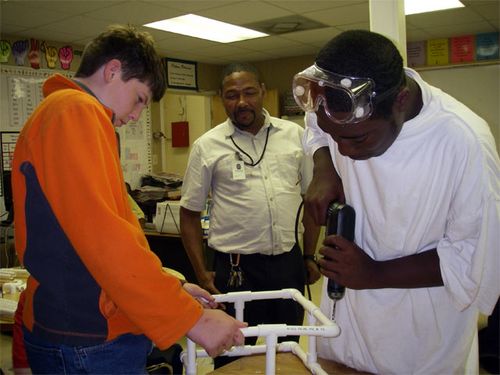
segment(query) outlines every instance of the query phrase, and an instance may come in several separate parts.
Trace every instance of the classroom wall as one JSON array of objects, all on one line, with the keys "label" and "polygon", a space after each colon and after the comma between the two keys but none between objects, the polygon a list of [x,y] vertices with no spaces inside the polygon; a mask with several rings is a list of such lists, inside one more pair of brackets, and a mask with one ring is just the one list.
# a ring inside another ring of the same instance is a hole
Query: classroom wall
[{"label": "classroom wall", "polygon": [[[500,63],[497,61],[491,64],[483,65],[449,66],[430,69],[420,69],[419,71],[423,78],[431,84],[440,88],[464,103],[486,120],[489,124],[496,141],[497,149],[500,149],[500,135],[499,84]],[[290,90],[293,75],[314,63],[314,55],[303,56],[257,62],[255,64],[268,88],[278,90],[281,100],[284,94]],[[153,168],[153,172],[168,171],[181,171],[186,163],[190,148],[169,152],[168,142],[164,139],[160,141],[153,140],[151,144]],[[197,67],[199,92],[195,93],[188,90],[181,91],[181,95],[192,96],[207,96],[216,95],[219,89],[222,66],[210,64],[198,63]],[[153,103],[151,111],[152,119],[152,132],[165,132],[165,126],[170,123],[170,119],[162,119],[163,114],[168,113],[168,107],[162,109],[162,103]],[[209,128],[210,116],[207,120],[196,119],[190,122],[190,143]],[[80,62],[80,56],[83,46],[72,46],[75,54],[70,70],[75,71]],[[62,43],[46,41],[47,45],[52,45],[59,48],[66,44]],[[7,36],[3,38],[12,42],[20,38]],[[206,103],[203,101],[201,110],[206,113]],[[15,65],[12,55],[7,65]],[[42,56],[42,68],[46,68],[46,61]],[[179,90],[167,90],[167,93],[179,93]],[[165,159],[163,152],[167,152],[169,157]],[[30,62],[26,61],[25,66],[29,66]]]},{"label": "classroom wall", "polygon": [[499,97],[500,79],[500,63],[495,64],[481,65],[471,65],[430,69],[423,69],[419,71],[424,80],[446,92],[454,97],[463,103],[487,121],[495,139],[497,147],[497,151],[500,150],[500,101]]},{"label": "classroom wall", "polygon": [[[449,66],[418,70],[424,80],[450,94],[465,104],[487,121],[495,138],[498,151],[500,148],[500,112],[498,103],[500,103],[499,92],[500,81],[499,77],[500,69],[500,63],[496,62],[492,64],[483,65]],[[311,65],[314,61],[314,56],[302,56],[254,63],[261,75],[263,80],[268,88],[278,89],[281,97],[290,88],[293,75]],[[213,89],[215,96],[219,84],[221,67],[213,67],[209,70],[205,70],[205,74],[212,74],[212,77],[203,77],[206,83],[205,90]],[[209,129],[206,124],[195,122],[190,122],[190,131],[202,135],[204,128]],[[168,167],[179,172],[185,164],[187,159],[182,159],[179,165],[166,165],[166,169],[159,165],[159,170],[170,171]],[[187,156],[191,148],[186,148],[184,152]],[[168,113],[169,108],[168,103],[165,108]]]},{"label": "classroom wall", "polygon": [[[165,137],[161,139],[162,145],[162,152],[161,157],[162,161],[163,171],[177,174],[183,177],[187,164],[189,155],[193,142],[209,129],[211,124],[210,117],[210,107],[211,97],[207,95],[194,94],[179,92],[167,92],[160,104],[162,113],[162,123],[161,130]],[[189,132],[189,147],[172,147],[172,129],[171,122],[187,121]]]},{"label": "classroom wall", "polygon": [[291,91],[292,81],[294,75],[313,64],[315,59],[315,55],[308,55],[306,56],[292,57],[288,58],[257,62],[254,64],[259,71],[265,84],[269,88],[277,89],[282,96],[286,91]]}]

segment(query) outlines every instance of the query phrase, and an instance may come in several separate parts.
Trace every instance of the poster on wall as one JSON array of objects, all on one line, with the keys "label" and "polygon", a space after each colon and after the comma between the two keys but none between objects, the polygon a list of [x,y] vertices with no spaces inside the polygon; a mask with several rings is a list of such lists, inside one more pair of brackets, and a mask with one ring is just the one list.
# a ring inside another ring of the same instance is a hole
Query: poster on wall
[{"label": "poster on wall", "polygon": [[167,78],[167,84],[169,88],[185,89],[194,90],[198,90],[197,73],[197,63],[195,62],[175,59],[166,58]]},{"label": "poster on wall", "polygon": [[439,39],[434,39],[427,41],[427,65],[431,66],[438,65],[445,65],[449,63],[449,46],[447,38],[443,38]]},{"label": "poster on wall", "polygon": [[450,62],[453,63],[470,62],[474,61],[474,36],[472,35],[463,36],[450,38]]},{"label": "poster on wall", "polygon": [[426,41],[418,41],[416,42],[407,42],[407,51],[408,67],[415,67],[424,66],[426,63]]},{"label": "poster on wall", "polygon": [[476,37],[476,50],[477,60],[492,60],[499,59],[500,54],[499,53],[499,32],[489,33],[478,34]]}]

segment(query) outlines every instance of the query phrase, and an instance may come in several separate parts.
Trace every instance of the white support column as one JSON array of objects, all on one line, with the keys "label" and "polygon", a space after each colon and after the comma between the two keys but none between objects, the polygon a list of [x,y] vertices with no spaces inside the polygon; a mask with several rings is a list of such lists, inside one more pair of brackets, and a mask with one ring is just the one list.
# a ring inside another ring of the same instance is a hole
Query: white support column
[{"label": "white support column", "polygon": [[406,27],[404,9],[404,0],[369,0],[370,30],[383,35],[394,41],[399,50],[404,62],[405,67],[407,65],[406,42]]}]

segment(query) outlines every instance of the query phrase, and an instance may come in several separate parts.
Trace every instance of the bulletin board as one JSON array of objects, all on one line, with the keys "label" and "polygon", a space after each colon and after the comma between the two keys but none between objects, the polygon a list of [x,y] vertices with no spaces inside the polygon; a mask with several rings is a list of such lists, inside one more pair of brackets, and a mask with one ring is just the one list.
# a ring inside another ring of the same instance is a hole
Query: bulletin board
[{"label": "bulletin board", "polygon": [[4,189],[3,172],[11,171],[12,167],[12,162],[15,145],[18,137],[19,132],[0,132],[0,153],[1,157],[0,164],[0,197],[4,196]]},{"label": "bulletin board", "polygon": [[[43,98],[42,91],[43,82],[50,76],[56,73],[64,75],[70,78],[75,74],[71,71],[50,69],[35,69],[28,67],[0,65],[0,132],[19,132],[27,119]],[[151,140],[151,109],[149,107],[143,110],[141,117],[137,122],[131,123],[116,129],[120,133],[121,147],[121,162],[125,180],[133,189],[137,187],[143,174],[150,173],[152,169]]]}]

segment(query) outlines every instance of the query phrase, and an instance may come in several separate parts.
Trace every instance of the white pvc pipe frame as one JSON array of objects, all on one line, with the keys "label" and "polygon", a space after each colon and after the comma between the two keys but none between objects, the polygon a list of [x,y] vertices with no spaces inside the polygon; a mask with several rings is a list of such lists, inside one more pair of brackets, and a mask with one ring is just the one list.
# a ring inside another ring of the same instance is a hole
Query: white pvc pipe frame
[{"label": "white pvc pipe frame", "polygon": [[[266,336],[266,345],[251,345],[235,346],[221,355],[226,356],[241,356],[266,353],[266,375],[275,375],[276,352],[291,352],[299,357],[307,368],[314,374],[328,375],[317,362],[316,347],[316,336],[327,337],[337,337],[340,333],[340,329],[336,322],[327,318],[315,304],[305,298],[298,290],[292,288],[272,291],[252,292],[248,291],[214,295],[216,301],[222,303],[234,303],[237,320],[243,321],[244,303],[248,301],[270,299],[293,299],[300,304],[308,312],[308,326],[292,326],[284,324],[264,324],[253,327],[242,328],[241,330],[245,337]],[[196,349],[196,344],[187,338],[187,350],[181,353],[181,359],[185,367],[186,375],[196,375],[197,371],[196,358],[209,357],[204,349]],[[307,354],[297,342],[288,341],[277,344],[277,336],[304,335],[309,336]],[[316,326],[317,320],[321,324]]]}]

